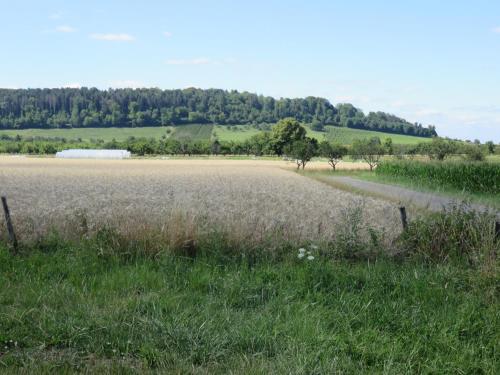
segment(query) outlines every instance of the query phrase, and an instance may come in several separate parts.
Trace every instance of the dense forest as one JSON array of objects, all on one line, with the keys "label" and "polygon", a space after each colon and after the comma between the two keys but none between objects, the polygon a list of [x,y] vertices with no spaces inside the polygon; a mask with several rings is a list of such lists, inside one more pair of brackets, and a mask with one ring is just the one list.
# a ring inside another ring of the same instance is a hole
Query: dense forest
[{"label": "dense forest", "polygon": [[427,137],[435,136],[436,132],[433,126],[425,127],[418,123],[414,124],[392,115],[381,112],[371,112],[367,115],[350,104],[340,104],[335,107],[327,99],[312,97],[291,99],[287,98],[276,99],[251,93],[216,89],[205,90],[192,88],[182,90],[140,89],[119,89],[99,90],[95,88],[62,88],[58,89],[0,89],[0,129],[91,127],[129,127],[175,125],[191,123],[234,124],[247,124],[274,123],[284,118],[292,117],[302,122],[312,124],[316,130],[321,130],[324,125],[332,125]]}]

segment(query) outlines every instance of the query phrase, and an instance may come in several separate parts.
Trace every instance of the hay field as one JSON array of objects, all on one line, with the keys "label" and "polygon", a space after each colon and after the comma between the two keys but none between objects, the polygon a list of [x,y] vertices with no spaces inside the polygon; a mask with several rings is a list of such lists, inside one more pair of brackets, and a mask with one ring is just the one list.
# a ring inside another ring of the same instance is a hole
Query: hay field
[{"label": "hay field", "polygon": [[[185,238],[215,228],[226,231],[239,240],[257,241],[273,235],[300,241],[319,241],[333,238],[340,225],[345,225],[346,219],[358,207],[362,207],[362,222],[378,229],[391,228],[389,237],[393,236],[399,227],[397,208],[390,203],[345,192],[299,175],[283,167],[288,165],[283,162],[243,160],[153,160],[149,159],[112,161],[100,160],[71,160],[11,157],[3,156],[0,160],[0,194],[7,196],[15,223],[21,236],[26,238],[44,233],[53,226],[69,234],[74,231],[75,219],[85,216],[85,225],[91,227],[108,223],[119,227],[126,232],[138,231],[147,226],[153,226],[164,232],[183,231]],[[1,227],[3,237],[6,228]]]}]

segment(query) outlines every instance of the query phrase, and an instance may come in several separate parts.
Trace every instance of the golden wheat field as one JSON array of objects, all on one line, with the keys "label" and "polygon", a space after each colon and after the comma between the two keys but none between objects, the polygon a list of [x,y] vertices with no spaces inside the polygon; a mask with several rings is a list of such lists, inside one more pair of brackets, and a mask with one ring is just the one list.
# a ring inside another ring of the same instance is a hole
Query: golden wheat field
[{"label": "golden wheat field", "polygon": [[[127,233],[153,226],[166,233],[174,231],[193,232],[207,231],[216,227],[238,238],[252,241],[271,236],[279,236],[298,241],[308,240],[315,241],[334,238],[337,231],[356,210],[361,209],[362,223],[381,230],[388,228],[388,237],[393,236],[399,227],[397,207],[390,203],[338,190],[298,174],[280,162],[244,160],[67,160],[48,158],[27,158],[2,156],[0,160],[0,194],[7,196],[16,229],[25,238],[42,234],[53,227],[69,235],[78,221],[85,217],[85,225],[91,227],[106,223],[120,228]],[[6,232],[2,226],[2,236]]]}]

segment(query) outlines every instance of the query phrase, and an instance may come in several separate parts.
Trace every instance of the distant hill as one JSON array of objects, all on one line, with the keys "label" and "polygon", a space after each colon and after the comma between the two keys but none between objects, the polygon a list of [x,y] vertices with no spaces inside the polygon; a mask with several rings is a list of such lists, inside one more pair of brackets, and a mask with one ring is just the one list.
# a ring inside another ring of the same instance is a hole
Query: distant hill
[{"label": "distant hill", "polygon": [[274,123],[286,117],[293,117],[298,120],[312,125],[313,129],[320,130],[329,125],[422,137],[431,137],[437,135],[434,126],[425,127],[420,124],[413,124],[396,116],[381,112],[370,112],[367,116],[359,109],[350,104],[333,105],[326,99],[317,97],[297,98],[275,98],[243,92],[214,89],[205,90],[192,88],[181,90],[139,89],[119,89],[99,90],[95,88],[60,88],[58,89],[0,89],[0,129],[20,129],[89,128],[163,126],[187,124],[257,124]]}]

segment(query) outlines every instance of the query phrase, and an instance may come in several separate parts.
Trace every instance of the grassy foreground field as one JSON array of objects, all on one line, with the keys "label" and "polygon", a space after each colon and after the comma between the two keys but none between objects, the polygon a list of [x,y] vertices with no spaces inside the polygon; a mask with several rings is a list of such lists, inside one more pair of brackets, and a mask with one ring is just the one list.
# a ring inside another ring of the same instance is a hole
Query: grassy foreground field
[{"label": "grassy foreground field", "polygon": [[88,241],[76,246],[53,240],[21,257],[13,257],[0,244],[0,340],[1,344],[0,369],[2,373],[35,373],[109,372],[142,373],[152,371],[179,373],[382,373],[391,374],[414,373],[496,373],[499,365],[497,346],[500,307],[494,276],[449,265],[424,266],[417,263],[400,264],[388,261],[369,263],[310,261],[299,261],[294,250],[287,260],[277,262],[259,261],[250,267],[247,262],[215,260],[213,256],[195,260],[163,254],[152,259],[143,257],[127,260],[120,256],[110,255],[105,241]]},{"label": "grassy foreground field", "polygon": [[[249,125],[214,126],[209,124],[193,124],[170,127],[115,128],[85,128],[63,129],[35,129],[13,130],[0,130],[0,135],[5,134],[11,136],[20,135],[26,137],[30,136],[51,137],[63,137],[69,139],[81,138],[82,140],[99,139],[110,141],[114,138],[119,141],[125,140],[131,136],[137,137],[154,138],[158,139],[169,134],[178,139],[185,137],[195,140],[210,140],[213,136],[222,141],[232,141],[241,142],[259,133],[261,131]],[[334,140],[346,144],[350,144],[356,139],[365,139],[373,137],[378,137],[383,140],[390,137],[395,144],[414,144],[431,140],[426,138],[362,130],[329,126],[325,126],[325,132],[318,132],[307,128],[308,136],[313,137],[319,140]]]}]

